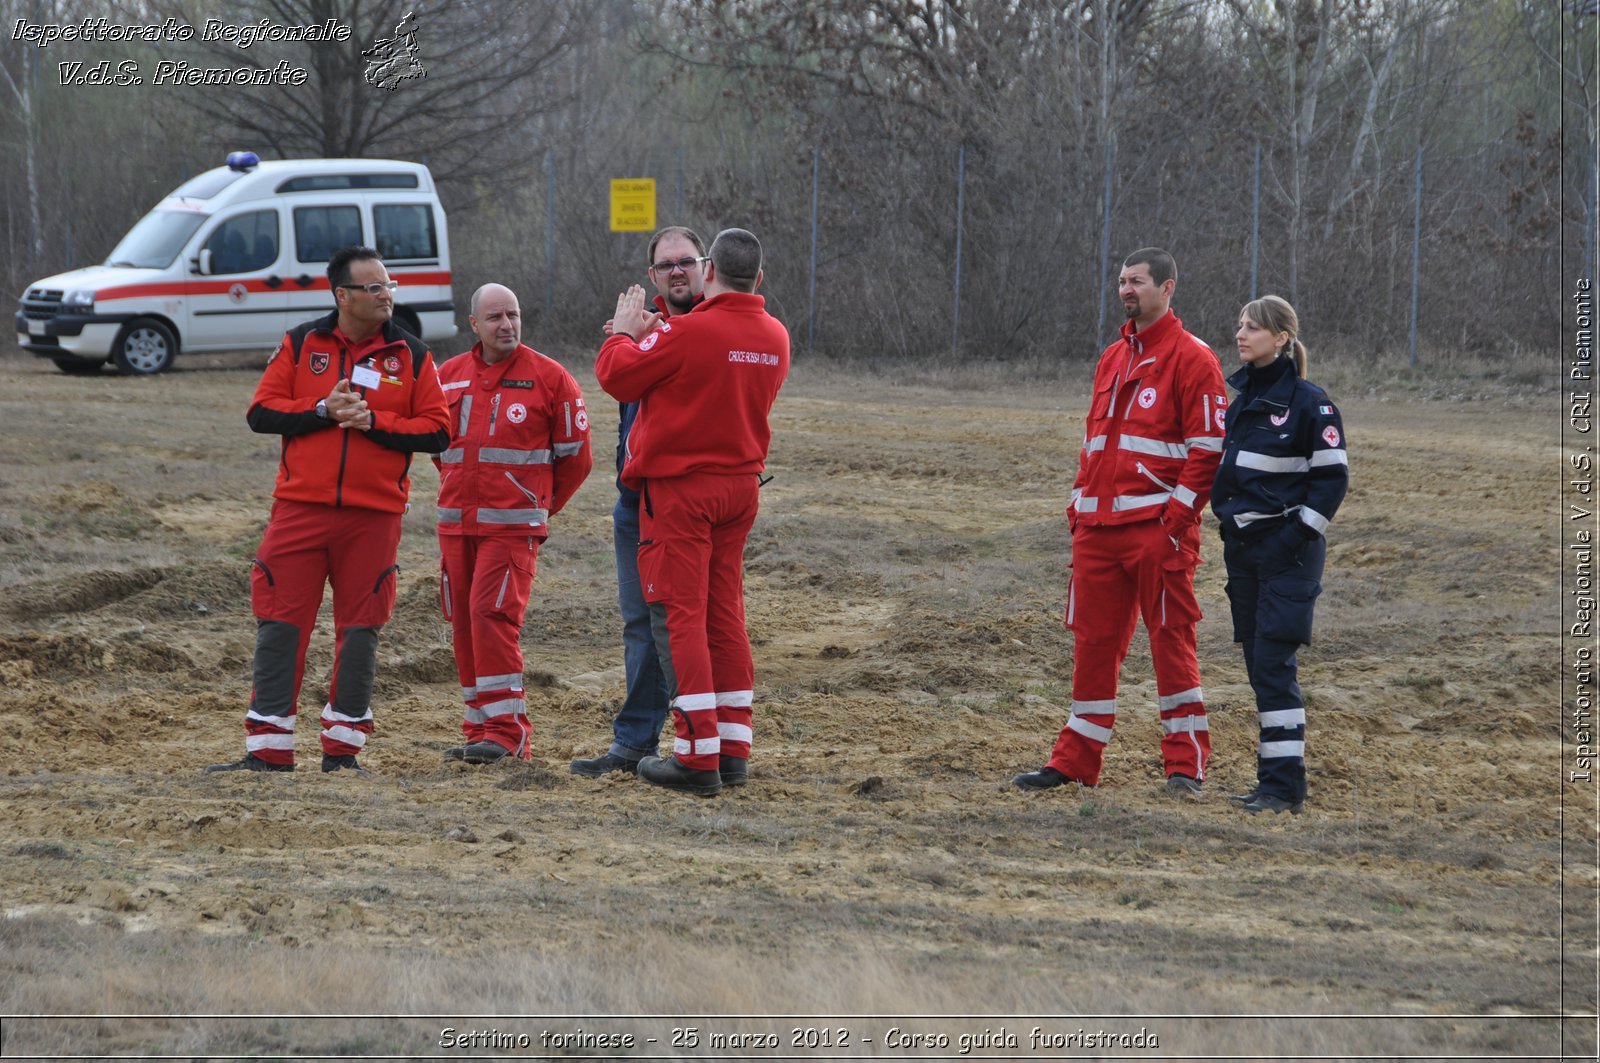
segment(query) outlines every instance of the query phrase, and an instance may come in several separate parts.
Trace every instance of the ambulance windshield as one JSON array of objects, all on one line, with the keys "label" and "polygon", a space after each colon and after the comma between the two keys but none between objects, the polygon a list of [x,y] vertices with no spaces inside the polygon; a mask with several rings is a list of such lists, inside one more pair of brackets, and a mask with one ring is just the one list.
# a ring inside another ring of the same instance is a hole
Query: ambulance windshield
[{"label": "ambulance windshield", "polygon": [[129,231],[111,253],[105,265],[161,269],[170,266],[187,242],[209,215],[197,212],[156,209],[148,214]]}]

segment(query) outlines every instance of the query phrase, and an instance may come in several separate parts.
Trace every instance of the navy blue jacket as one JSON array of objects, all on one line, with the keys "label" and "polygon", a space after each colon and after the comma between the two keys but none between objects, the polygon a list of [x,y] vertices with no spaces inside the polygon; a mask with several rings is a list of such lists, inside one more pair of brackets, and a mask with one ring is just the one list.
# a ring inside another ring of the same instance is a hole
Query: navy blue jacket
[{"label": "navy blue jacket", "polygon": [[1224,537],[1253,538],[1291,522],[1307,539],[1322,536],[1347,493],[1348,466],[1343,425],[1338,410],[1320,387],[1299,378],[1292,358],[1282,356],[1265,368],[1243,367],[1227,381],[1240,394],[1227,409],[1223,455],[1215,481],[1210,505],[1220,521]]}]

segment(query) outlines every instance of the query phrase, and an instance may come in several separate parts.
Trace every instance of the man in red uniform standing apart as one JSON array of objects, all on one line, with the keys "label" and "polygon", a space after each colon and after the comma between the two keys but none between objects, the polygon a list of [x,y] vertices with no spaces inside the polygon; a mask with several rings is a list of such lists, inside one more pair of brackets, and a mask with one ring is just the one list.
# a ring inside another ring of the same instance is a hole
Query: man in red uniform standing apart
[{"label": "man in red uniform standing apart", "polygon": [[753,662],[744,618],[743,549],[758,510],[758,492],[770,442],[769,413],[790,367],[788,331],[765,311],[763,297],[754,294],[762,280],[760,243],[749,231],[728,228],[713,241],[705,271],[704,301],[689,313],[667,320],[646,311],[644,290],[637,285],[620,295],[613,319],[614,334],[601,348],[595,371],[601,387],[619,401],[641,403],[628,442],[622,481],[641,492],[640,575],[675,715],[674,755],[642,758],[636,772],[648,783],[705,797],[720,792],[724,778],[744,779],[752,741]]},{"label": "man in red uniform standing apart", "polygon": [[268,362],[246,417],[253,431],[283,436],[272,514],[252,568],[252,605],[258,624],[251,703],[246,716],[246,754],[240,761],[210,766],[207,771],[293,771],[298,699],[308,644],[327,582],[332,584],[336,645],[328,698],[321,716],[322,771],[362,770],[357,760],[373,727],[371,704],[379,632],[391,615],[396,595],[397,554],[413,452],[439,452],[447,443],[445,403],[428,347],[392,322],[394,283],[375,250],[348,246],[334,253],[326,270],[336,304],[334,313],[290,329]]},{"label": "man in red uniform standing apart", "polygon": [[521,316],[517,296],[503,285],[485,284],[471,298],[469,322],[480,341],[469,351],[447,361],[438,371],[450,412],[450,445],[436,458],[441,476],[437,516],[442,559],[441,604],[452,625],[454,654],[465,707],[462,727],[467,744],[446,749],[445,756],[475,764],[494,762],[510,754],[527,760],[531,754],[523,685],[522,624],[535,573],[539,545],[548,537],[548,522],[575,493],[592,468],[588,414],[576,380],[560,364],[521,343]]},{"label": "man in red uniform standing apart", "polygon": [[1104,351],[1096,369],[1079,468],[1068,509],[1072,538],[1072,568],[1065,622],[1075,635],[1071,715],[1044,768],[1016,776],[1013,783],[1024,790],[1049,789],[1071,781],[1096,786],[1115,719],[1118,678],[1139,614],[1145,619],[1157,681],[1167,791],[1179,797],[1199,798],[1211,746],[1196,654],[1196,624],[1201,615],[1192,584],[1199,560],[1200,521],[1221,455],[1227,401],[1218,360],[1209,347],[1184,329],[1169,307],[1176,281],[1173,257],[1159,248],[1144,248],[1126,257],[1118,286],[1128,319],[1118,340]]}]

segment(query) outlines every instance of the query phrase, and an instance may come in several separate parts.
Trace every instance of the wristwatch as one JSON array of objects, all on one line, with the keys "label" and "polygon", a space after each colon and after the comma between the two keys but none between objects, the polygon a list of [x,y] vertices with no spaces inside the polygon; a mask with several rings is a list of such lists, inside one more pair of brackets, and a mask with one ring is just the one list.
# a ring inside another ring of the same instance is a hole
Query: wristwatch
[{"label": "wristwatch", "polygon": [[318,418],[325,422],[329,422],[331,420],[327,411],[327,403],[325,398],[317,402],[315,408],[315,412]]}]

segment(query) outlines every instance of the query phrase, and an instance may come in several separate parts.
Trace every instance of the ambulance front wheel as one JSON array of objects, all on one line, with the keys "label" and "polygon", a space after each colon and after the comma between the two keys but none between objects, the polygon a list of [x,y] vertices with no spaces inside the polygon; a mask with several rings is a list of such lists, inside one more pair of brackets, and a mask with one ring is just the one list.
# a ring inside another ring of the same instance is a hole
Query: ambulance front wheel
[{"label": "ambulance front wheel", "polygon": [[177,351],[177,339],[171,328],[156,319],[144,318],[134,320],[125,325],[113,345],[112,360],[120,372],[126,375],[149,375],[164,371],[170,367]]}]

